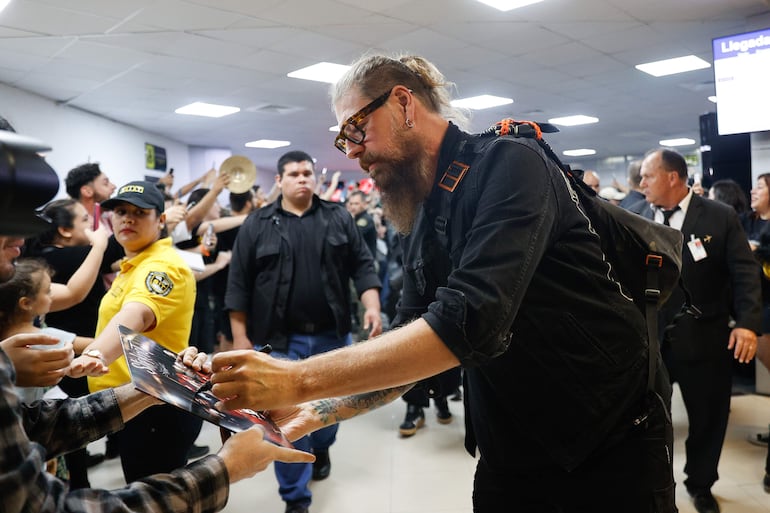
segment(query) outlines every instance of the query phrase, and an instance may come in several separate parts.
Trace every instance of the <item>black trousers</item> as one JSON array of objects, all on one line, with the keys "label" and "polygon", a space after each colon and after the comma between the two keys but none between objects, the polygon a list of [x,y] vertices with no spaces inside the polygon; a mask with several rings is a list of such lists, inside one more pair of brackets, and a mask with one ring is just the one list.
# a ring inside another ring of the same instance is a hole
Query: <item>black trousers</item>
[{"label": "black trousers", "polygon": [[709,490],[718,478],[717,470],[728,422],[732,384],[732,364],[730,355],[725,349],[725,358],[701,361],[684,361],[676,359],[664,351],[664,360],[672,383],[678,382],[689,420],[688,435],[685,445],[686,457],[685,473],[687,477],[684,482],[688,490]]},{"label": "black trousers", "polygon": [[424,408],[429,407],[429,398],[441,399],[446,397],[455,392],[461,383],[461,371],[460,366],[443,372],[433,377],[422,381],[417,385],[405,393],[402,398],[406,403]]},{"label": "black trousers", "polygon": [[202,419],[169,405],[162,405],[149,408],[127,423],[124,429],[118,433],[121,462],[126,482],[129,483],[156,473],[168,473],[187,464],[187,453],[195,440],[201,427]]},{"label": "black trousers", "polygon": [[618,513],[674,513],[678,511],[675,504],[674,481],[671,461],[673,440],[673,432],[670,419],[663,404],[653,402],[647,422],[635,428],[626,428],[617,440],[595,454],[577,468],[569,472],[559,467],[521,468],[503,471],[490,469],[482,456],[478,463],[474,484],[473,501],[475,513],[523,512],[556,513]]}]

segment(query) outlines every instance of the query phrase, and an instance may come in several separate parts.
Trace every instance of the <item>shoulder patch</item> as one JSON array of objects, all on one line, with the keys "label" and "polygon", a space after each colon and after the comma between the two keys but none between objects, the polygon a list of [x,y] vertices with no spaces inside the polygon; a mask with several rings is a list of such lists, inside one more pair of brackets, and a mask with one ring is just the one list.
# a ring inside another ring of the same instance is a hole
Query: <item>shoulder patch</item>
[{"label": "shoulder patch", "polygon": [[356,221],[356,224],[360,227],[365,227],[368,225],[368,221],[364,216]]},{"label": "shoulder patch", "polygon": [[147,289],[151,293],[163,296],[167,296],[173,289],[174,285],[166,273],[162,272],[153,271],[147,274],[145,282]]}]

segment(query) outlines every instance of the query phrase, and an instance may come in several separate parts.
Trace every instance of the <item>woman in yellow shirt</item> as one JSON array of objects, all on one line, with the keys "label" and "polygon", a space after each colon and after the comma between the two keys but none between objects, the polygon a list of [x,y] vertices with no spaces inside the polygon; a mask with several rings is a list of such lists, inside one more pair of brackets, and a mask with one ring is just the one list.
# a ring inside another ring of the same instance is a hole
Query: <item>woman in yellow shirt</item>
[{"label": "woman in yellow shirt", "polygon": [[[163,196],[151,182],[137,181],[125,185],[118,190],[117,196],[102,203],[102,210],[112,210],[113,229],[117,241],[125,249],[126,257],[121,263],[119,274],[101,301],[95,339],[72,364],[70,372],[72,376],[87,375],[91,392],[121,385],[130,381],[130,375],[123,355],[117,326],[122,325],[145,334],[171,351],[178,352],[187,347],[195,299],[195,279],[189,267],[176,253],[169,238],[162,236],[165,221]],[[131,482],[151,474],[170,471],[184,465],[187,460],[187,454],[200,428],[200,420],[171,406],[159,406],[147,410],[128,423],[119,434],[120,455],[126,481]]]}]

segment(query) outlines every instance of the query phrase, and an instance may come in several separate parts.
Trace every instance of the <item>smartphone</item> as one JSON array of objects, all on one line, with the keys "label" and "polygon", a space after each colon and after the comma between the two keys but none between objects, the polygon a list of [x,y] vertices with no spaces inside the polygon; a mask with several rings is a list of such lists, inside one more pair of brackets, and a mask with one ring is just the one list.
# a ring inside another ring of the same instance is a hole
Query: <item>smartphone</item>
[{"label": "smartphone", "polygon": [[98,229],[100,220],[101,213],[101,209],[100,204],[96,203],[94,206],[93,213],[93,219],[92,228],[95,232]]},{"label": "smartphone", "polygon": [[169,175],[173,175],[174,173],[174,168],[170,168],[168,173]]}]

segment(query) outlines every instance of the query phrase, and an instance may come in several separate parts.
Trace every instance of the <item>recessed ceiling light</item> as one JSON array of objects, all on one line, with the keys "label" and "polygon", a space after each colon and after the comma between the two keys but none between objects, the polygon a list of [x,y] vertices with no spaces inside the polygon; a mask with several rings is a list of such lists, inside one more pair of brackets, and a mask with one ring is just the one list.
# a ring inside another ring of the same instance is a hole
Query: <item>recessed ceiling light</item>
[{"label": "recessed ceiling light", "polygon": [[544,0],[476,0],[482,3],[488,5],[501,11],[509,11],[521,7],[532,4],[540,2]]},{"label": "recessed ceiling light", "polygon": [[667,146],[671,147],[693,145],[696,141],[689,138],[673,138],[675,139],[659,140],[659,144],[663,146]]},{"label": "recessed ceiling light", "polygon": [[583,115],[572,115],[574,116],[569,116],[553,118],[549,119],[548,122],[549,123],[562,126],[573,126],[596,123],[600,120],[595,117]]},{"label": "recessed ceiling light", "polygon": [[451,103],[452,106],[460,108],[465,108],[475,110],[480,110],[505,105],[513,103],[513,99],[494,96],[492,95],[481,95],[479,96],[453,100]]},{"label": "recessed ceiling light", "polygon": [[563,151],[563,155],[574,157],[594,155],[596,154],[596,150],[592,149],[574,149],[572,150],[567,150]]},{"label": "recessed ceiling light", "polygon": [[708,99],[710,101],[713,103],[717,103],[717,96],[713,95],[715,96],[709,96]]},{"label": "recessed ceiling light", "polygon": [[287,74],[288,77],[322,82],[335,84],[351,66],[325,62],[321,62],[310,66],[293,71]]},{"label": "recessed ceiling light", "polygon": [[260,140],[252,141],[245,144],[246,147],[255,148],[269,149],[273,149],[288,146],[292,143],[290,141],[274,140],[262,139]]},{"label": "recessed ceiling light", "polygon": [[331,132],[339,132],[339,126],[337,125],[331,125],[328,130]]},{"label": "recessed ceiling light", "polygon": [[195,102],[179,108],[174,111],[178,114],[193,115],[217,118],[233,114],[239,112],[240,108],[236,107],[212,104],[200,102]]},{"label": "recessed ceiling light", "polygon": [[686,56],[653,62],[636,65],[635,68],[651,75],[658,77],[670,75],[694,70],[703,69],[711,67],[710,63],[700,58],[693,55]]}]

